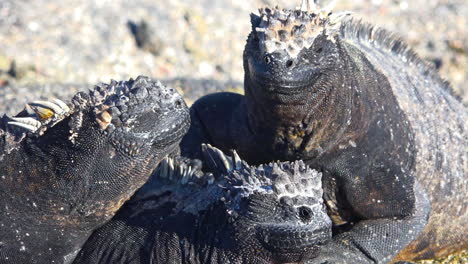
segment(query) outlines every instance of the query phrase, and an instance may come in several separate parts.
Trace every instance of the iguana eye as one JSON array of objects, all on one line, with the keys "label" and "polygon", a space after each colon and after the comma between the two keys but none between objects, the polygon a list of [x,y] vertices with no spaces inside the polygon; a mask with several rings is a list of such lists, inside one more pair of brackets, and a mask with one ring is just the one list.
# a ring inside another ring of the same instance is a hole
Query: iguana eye
[{"label": "iguana eye", "polygon": [[308,223],[312,219],[313,213],[311,209],[308,207],[302,206],[298,208],[298,211],[299,217],[304,223]]},{"label": "iguana eye", "polygon": [[323,50],[323,48],[321,47],[318,48],[314,51],[317,53],[321,53]]},{"label": "iguana eye", "polygon": [[180,108],[183,107],[184,103],[181,99],[177,99],[174,104],[175,104],[176,108]]},{"label": "iguana eye", "polygon": [[265,55],[264,57],[264,61],[266,64],[270,64],[271,63],[271,59],[269,55]]}]

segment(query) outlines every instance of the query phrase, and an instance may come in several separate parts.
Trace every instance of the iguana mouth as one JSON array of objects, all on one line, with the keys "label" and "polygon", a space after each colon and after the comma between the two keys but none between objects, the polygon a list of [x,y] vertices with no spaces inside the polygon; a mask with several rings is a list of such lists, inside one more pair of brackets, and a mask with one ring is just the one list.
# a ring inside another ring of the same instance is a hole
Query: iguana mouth
[{"label": "iguana mouth", "polygon": [[264,227],[265,231],[259,234],[261,240],[265,245],[266,247],[278,252],[286,251],[287,252],[320,245],[331,238],[331,233],[328,226],[317,229],[311,229],[310,226],[288,226],[284,224],[279,225],[269,225]]},{"label": "iguana mouth", "polygon": [[168,145],[174,144],[173,143],[178,140],[184,135],[187,133],[190,124],[190,120],[188,115],[187,114],[186,118],[180,118],[180,120],[176,123],[171,126],[172,131],[169,133],[163,134],[156,138],[154,142],[159,144],[159,145],[163,144]]},{"label": "iguana mouth", "polygon": [[311,89],[315,85],[322,75],[320,71],[316,69],[305,68],[301,71],[294,71],[295,73],[291,75],[284,73],[285,78],[278,77],[278,74],[273,74],[269,71],[275,71],[279,69],[268,69],[263,65],[258,65],[258,63],[249,60],[249,75],[250,80],[254,86],[270,93],[289,95],[293,95],[304,92],[304,90]]},{"label": "iguana mouth", "polygon": [[289,82],[279,83],[275,80],[263,77],[256,75],[252,78],[252,82],[258,87],[267,91],[274,94],[293,95],[303,93],[304,90],[311,89],[318,80],[322,74],[318,73],[309,78],[302,82],[298,81],[294,83],[295,82]]},{"label": "iguana mouth", "polygon": [[256,235],[264,248],[273,253],[275,259],[276,259],[282,263],[294,263],[298,262],[302,263],[303,259],[311,259],[317,257],[319,253],[320,246],[325,244],[331,240],[331,225],[314,228],[308,225],[302,226],[297,226],[285,224],[275,224],[273,225],[260,225]]}]

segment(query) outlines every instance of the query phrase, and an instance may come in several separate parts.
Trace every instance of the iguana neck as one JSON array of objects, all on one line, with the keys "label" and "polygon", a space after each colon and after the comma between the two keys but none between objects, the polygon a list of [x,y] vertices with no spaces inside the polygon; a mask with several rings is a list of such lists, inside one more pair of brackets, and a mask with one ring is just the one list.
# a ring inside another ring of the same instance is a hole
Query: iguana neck
[{"label": "iguana neck", "polygon": [[[340,144],[347,143],[352,140],[354,134],[350,125],[354,123],[361,123],[363,114],[368,113],[364,103],[356,76],[350,75],[356,70],[341,70],[322,74],[312,86],[298,93],[286,95],[269,91],[264,87],[252,82],[246,73],[245,84],[245,111],[247,115],[248,124],[252,134],[266,146],[271,147],[270,151],[275,155],[272,159],[290,160],[315,158]],[[343,69],[358,68],[346,55],[342,54]]]}]

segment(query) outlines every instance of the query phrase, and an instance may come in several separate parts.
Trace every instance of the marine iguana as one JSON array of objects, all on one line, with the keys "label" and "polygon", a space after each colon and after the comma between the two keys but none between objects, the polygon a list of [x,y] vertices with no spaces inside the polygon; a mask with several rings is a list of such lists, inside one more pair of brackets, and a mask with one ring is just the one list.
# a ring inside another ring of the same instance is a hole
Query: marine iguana
[{"label": "marine iguana", "polygon": [[123,205],[114,218],[93,233],[82,249],[73,263],[215,263],[286,263],[297,262],[315,257],[319,246],[331,238],[331,221],[326,212],[322,197],[321,174],[307,167],[302,161],[274,163],[252,167],[240,159],[234,151],[229,156],[210,146],[204,146],[205,165],[212,173],[203,173],[183,164],[175,166],[171,159],[161,164],[151,179],[127,202]]},{"label": "marine iguana", "polygon": [[69,263],[95,228],[109,220],[119,208],[148,178],[160,160],[176,149],[189,124],[188,109],[181,97],[174,89],[165,87],[159,82],[141,76],[134,80],[98,85],[88,93],[82,92],[75,95],[69,105],[57,100],[49,102],[43,101],[30,103],[29,107],[14,117],[3,116],[0,123],[0,206],[2,213],[0,219],[0,263]]},{"label": "marine iguana", "polygon": [[[248,163],[259,164],[274,160],[302,160],[313,168],[323,172],[324,197],[334,224],[334,238],[330,244],[322,249],[322,261],[341,263],[388,262],[402,249],[398,259],[418,259],[438,257],[468,247],[467,172],[467,108],[450,93],[450,85],[443,80],[402,41],[389,32],[351,18],[349,13],[335,13],[304,2],[299,10],[261,9],[259,15],[251,14],[252,31],[248,37],[244,53],[244,82],[245,96],[231,93],[220,93],[208,95],[195,102],[191,109],[191,128],[181,144],[182,156],[200,157],[199,142],[210,143],[224,151],[234,148]],[[429,205],[424,189],[428,191],[432,209],[426,228]]]}]

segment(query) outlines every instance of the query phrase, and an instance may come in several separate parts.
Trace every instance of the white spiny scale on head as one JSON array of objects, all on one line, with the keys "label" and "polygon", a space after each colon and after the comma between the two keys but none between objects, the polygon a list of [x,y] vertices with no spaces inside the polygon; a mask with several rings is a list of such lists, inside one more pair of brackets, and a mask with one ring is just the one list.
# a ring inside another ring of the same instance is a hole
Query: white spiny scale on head
[{"label": "white spiny scale on head", "polygon": [[103,111],[97,115],[96,121],[99,125],[99,127],[103,130],[104,130],[108,127],[112,120],[112,116],[107,111]]},{"label": "white spiny scale on head", "polygon": [[331,12],[336,2],[334,0],[321,8],[312,0],[303,0],[300,8],[296,10],[282,10],[277,7],[273,9],[268,8],[260,9],[260,24],[254,25],[255,29],[255,33],[260,41],[260,48],[263,53],[270,54],[282,50],[286,51],[291,58],[296,58],[301,50],[310,48],[315,41],[316,37],[323,34],[333,40],[335,35],[339,32],[342,19],[351,13],[348,12],[335,14]]},{"label": "white spiny scale on head", "polygon": [[273,176],[276,177],[273,181],[273,187],[279,198],[285,197],[321,197],[322,195],[321,173],[311,169],[305,165],[302,161],[296,161],[281,168],[277,167],[276,172],[272,172]]}]

